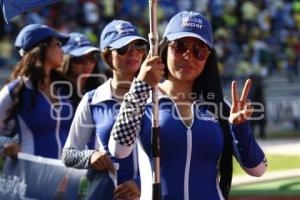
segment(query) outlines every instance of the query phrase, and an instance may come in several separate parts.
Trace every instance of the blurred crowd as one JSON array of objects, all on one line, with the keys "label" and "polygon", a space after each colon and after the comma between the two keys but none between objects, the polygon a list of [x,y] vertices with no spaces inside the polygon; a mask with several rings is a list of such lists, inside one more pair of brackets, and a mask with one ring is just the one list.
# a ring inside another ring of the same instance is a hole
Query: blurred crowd
[{"label": "blurred crowd", "polygon": [[[178,0],[159,0],[158,11],[158,27],[160,35],[168,20],[177,12],[183,10],[193,10],[201,12],[210,18],[212,22],[215,39],[214,43],[220,60],[220,71],[225,81],[238,77],[244,77],[254,74],[258,74],[262,76],[269,76],[275,73],[282,74],[291,78],[298,75],[300,60],[300,40],[298,39],[300,34],[300,0],[294,0]],[[16,35],[21,28],[30,23],[40,23],[49,25],[59,31],[67,33],[75,31],[86,34],[93,43],[98,46],[99,34],[104,26],[112,19],[123,19],[131,21],[138,26],[142,35],[147,36],[149,29],[148,4],[148,0],[113,0],[109,1],[91,0],[64,0],[57,3],[40,9],[32,10],[17,17],[8,24],[5,23],[2,15],[0,21],[0,68],[12,68],[19,59],[18,55],[13,46]]]}]

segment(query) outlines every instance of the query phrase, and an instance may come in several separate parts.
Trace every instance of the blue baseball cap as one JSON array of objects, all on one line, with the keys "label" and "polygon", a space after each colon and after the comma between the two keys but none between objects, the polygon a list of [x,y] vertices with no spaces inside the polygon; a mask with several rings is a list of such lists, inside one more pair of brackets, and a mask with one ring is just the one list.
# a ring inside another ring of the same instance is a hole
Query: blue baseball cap
[{"label": "blue baseball cap", "polygon": [[163,37],[165,37],[170,41],[171,41],[185,37],[192,37],[197,38],[204,42],[205,43],[211,48],[213,47],[213,39],[212,28],[210,23],[207,18],[206,18],[201,14],[197,12],[189,11],[183,11],[179,13],[172,17],[168,24],[164,33]]},{"label": "blue baseball cap", "polygon": [[146,42],[147,42],[147,40],[139,35],[139,34],[136,27],[129,22],[128,21],[118,20],[113,20],[113,21],[107,24],[103,30],[101,34],[100,43],[100,47],[101,51],[109,47],[116,49],[126,46],[126,45],[135,40],[142,40]]},{"label": "blue baseball cap", "polygon": [[65,54],[69,54],[73,56],[78,57],[82,56],[94,51],[100,52],[100,49],[93,46],[92,45],[88,38],[83,34],[75,32],[70,34],[70,37],[67,43],[63,46],[63,50]]},{"label": "blue baseball cap", "polygon": [[36,46],[41,42],[46,39],[50,37],[56,38],[62,42],[62,44],[64,44],[68,41],[69,37],[65,34],[62,34],[55,31],[51,28],[46,25],[38,24],[30,24],[23,28],[19,33],[17,37],[15,43],[15,47],[20,50],[19,51],[21,56],[22,56]]}]

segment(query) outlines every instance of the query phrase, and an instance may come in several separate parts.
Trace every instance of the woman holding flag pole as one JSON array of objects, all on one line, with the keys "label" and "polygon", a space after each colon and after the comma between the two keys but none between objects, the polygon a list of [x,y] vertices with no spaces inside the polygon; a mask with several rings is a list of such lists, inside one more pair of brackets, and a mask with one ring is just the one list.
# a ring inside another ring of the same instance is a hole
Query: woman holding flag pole
[{"label": "woman holding flag pole", "polygon": [[[237,90],[236,81],[232,82],[232,108],[224,101],[218,72],[216,52],[213,47],[212,30],[210,22],[200,13],[184,11],[175,15],[168,23],[159,50],[160,58],[148,56],[142,65],[138,76],[132,83],[130,91],[126,94],[117,119],[114,125],[109,142],[109,149],[113,156],[122,158],[128,156],[137,142],[140,144],[139,153],[144,154],[148,157],[153,171],[153,158],[151,152],[151,130],[152,104],[148,101],[153,87],[161,80],[164,73],[165,81],[158,86],[159,91],[160,160],[162,196],[164,200],[192,200],[196,199],[213,200],[228,199],[232,176],[232,156],[234,155],[242,167],[249,175],[260,176],[266,171],[266,160],[263,152],[255,140],[247,120],[251,117],[253,110],[247,99],[248,94],[251,84],[251,80],[247,80],[240,99]],[[142,185],[146,175],[141,171]],[[140,163],[144,167],[147,163]],[[144,191],[142,186],[142,196]]]}]

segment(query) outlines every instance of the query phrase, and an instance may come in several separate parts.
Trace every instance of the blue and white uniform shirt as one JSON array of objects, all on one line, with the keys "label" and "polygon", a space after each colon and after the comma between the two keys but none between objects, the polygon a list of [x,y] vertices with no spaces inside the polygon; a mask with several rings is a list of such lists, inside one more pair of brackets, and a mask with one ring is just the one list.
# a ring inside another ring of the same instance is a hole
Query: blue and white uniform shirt
[{"label": "blue and white uniform shirt", "polygon": [[[25,85],[21,95],[21,107],[17,109],[16,114],[13,116],[16,123],[18,133],[20,137],[21,151],[26,153],[51,158],[60,158],[61,156],[62,148],[67,138],[70,126],[73,118],[74,109],[70,100],[64,97],[66,97],[61,88],[55,88],[55,95],[59,102],[52,103],[44,93],[39,90],[37,91],[33,90],[31,82],[23,76],[11,82],[2,89],[0,93],[0,127],[1,129],[5,127],[4,120],[6,117],[7,110],[12,106],[13,90],[20,82],[22,78],[25,84]],[[33,95],[35,99],[32,99]],[[34,104],[31,104],[33,100]]]},{"label": "blue and white uniform shirt", "polygon": [[[95,132],[97,136],[97,142],[100,150],[108,152],[108,143],[111,131],[120,109],[120,104],[113,96],[111,88],[111,79],[110,79],[96,89],[85,94],[80,103],[76,111],[74,119],[72,123],[68,139],[64,147],[64,149],[86,150],[86,145],[91,139]],[[137,153],[135,147],[129,157],[122,159],[120,159],[110,156],[113,163],[119,163],[119,169],[117,173],[118,185],[126,181],[135,179],[139,185],[139,179]],[[80,157],[83,159],[89,158],[93,151],[86,151],[86,156]],[[68,156],[69,162],[74,166],[76,165],[71,163],[80,163],[75,160],[73,161],[70,160],[75,159]],[[89,160],[80,166],[78,164],[77,168],[86,168]]]}]

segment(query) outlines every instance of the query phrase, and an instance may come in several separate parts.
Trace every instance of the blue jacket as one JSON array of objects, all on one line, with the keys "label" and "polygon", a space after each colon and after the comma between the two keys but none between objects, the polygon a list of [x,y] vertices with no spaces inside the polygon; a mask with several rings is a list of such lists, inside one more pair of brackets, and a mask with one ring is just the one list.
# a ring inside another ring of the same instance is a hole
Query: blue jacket
[{"label": "blue jacket", "polygon": [[[92,150],[87,150],[86,144],[93,138],[93,134],[96,133],[97,137],[98,149],[104,151],[108,151],[108,144],[110,133],[120,108],[120,105],[117,100],[112,97],[111,83],[111,78],[95,90],[86,93],[79,104],[73,121],[70,130],[69,136],[63,149],[69,150],[67,149],[80,150],[84,152],[80,158],[72,155],[66,157],[65,163],[68,163],[68,166],[76,165],[77,168],[86,168],[91,167],[88,165],[90,157],[93,152]],[[126,159],[119,159],[112,156],[110,157],[113,163],[119,163],[119,168],[117,172],[117,184],[120,184],[126,181],[134,179],[139,186],[139,174],[137,152],[135,149]],[[86,162],[76,162],[79,160],[86,160]]]},{"label": "blue jacket", "polygon": [[[167,96],[161,96],[159,100],[160,149],[160,173],[163,199],[166,200],[220,200],[224,199],[219,186],[219,161],[222,154],[224,143],[224,138],[218,121],[209,111],[205,102],[199,100],[194,102],[191,107],[193,115],[192,121],[190,125],[186,125],[179,113],[175,102]],[[135,80],[132,85],[130,91],[126,94],[117,119],[112,131],[109,143],[109,149],[112,154],[118,157],[126,157],[131,151],[137,139],[139,142],[139,159],[141,168],[142,196],[144,199],[151,195],[151,191],[147,190],[151,185],[151,176],[154,169],[151,151],[151,134],[152,104],[149,100],[151,86],[139,80]],[[234,149],[238,159],[243,166],[252,168],[258,165],[263,161],[264,157],[263,153],[255,141],[252,133],[249,127],[249,123],[244,123],[240,125],[231,126],[231,130],[233,138]]]},{"label": "blue jacket", "polygon": [[[51,103],[47,96],[40,91],[35,92],[32,88],[30,81],[25,79],[25,86],[21,94],[21,99],[22,103],[21,107],[17,109],[16,114],[13,116],[17,126],[17,131],[20,136],[21,152],[24,152],[40,156],[51,158],[61,158],[62,148],[67,138],[73,115],[73,106],[69,100],[63,97],[62,90],[58,88],[55,91],[59,102],[56,104]],[[13,95],[12,91],[19,83],[21,79],[16,79],[3,88],[0,93],[0,128],[4,128],[4,120],[6,116],[7,109],[11,108]],[[35,95],[34,102],[34,106],[32,106],[32,96]]]}]

